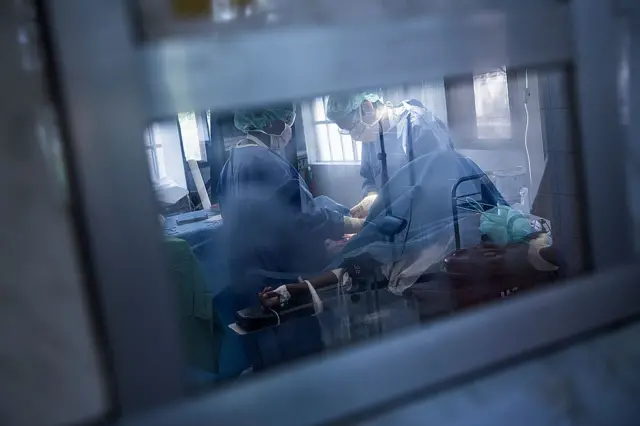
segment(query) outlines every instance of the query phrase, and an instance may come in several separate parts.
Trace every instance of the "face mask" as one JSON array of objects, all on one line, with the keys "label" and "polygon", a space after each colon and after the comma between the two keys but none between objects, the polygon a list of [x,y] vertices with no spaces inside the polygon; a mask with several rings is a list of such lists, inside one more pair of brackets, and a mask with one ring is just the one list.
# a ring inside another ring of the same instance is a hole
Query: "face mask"
[{"label": "face mask", "polygon": [[[371,123],[367,123],[361,109],[358,109],[352,126],[350,130],[340,129],[340,133],[351,136],[354,141],[371,142],[377,140],[378,129],[377,125],[380,119],[374,117]],[[371,116],[366,118],[370,120]]]},{"label": "face mask", "polygon": [[292,128],[286,125],[281,135],[270,135],[270,149],[283,154],[285,148],[290,141],[292,137]]}]

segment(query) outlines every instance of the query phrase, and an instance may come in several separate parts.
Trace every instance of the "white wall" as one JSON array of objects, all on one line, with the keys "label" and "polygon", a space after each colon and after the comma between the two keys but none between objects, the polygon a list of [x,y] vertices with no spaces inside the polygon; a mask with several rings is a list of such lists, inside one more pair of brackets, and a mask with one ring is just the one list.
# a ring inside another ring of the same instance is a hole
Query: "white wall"
[{"label": "white wall", "polygon": [[187,188],[181,148],[179,130],[177,124],[173,122],[157,123],[156,143],[162,143],[164,155],[164,162],[166,169],[167,176],[175,182],[179,186],[183,188]]}]

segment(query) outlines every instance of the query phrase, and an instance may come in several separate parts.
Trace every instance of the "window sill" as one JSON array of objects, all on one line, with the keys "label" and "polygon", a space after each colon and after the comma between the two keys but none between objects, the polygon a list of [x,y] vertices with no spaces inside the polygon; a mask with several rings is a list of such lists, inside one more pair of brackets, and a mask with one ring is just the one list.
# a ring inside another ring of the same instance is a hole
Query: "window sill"
[{"label": "window sill", "polygon": [[359,161],[317,161],[315,162],[310,162],[309,165],[312,166],[318,165],[325,166],[351,166],[355,165],[360,166],[361,162]]},{"label": "window sill", "polygon": [[454,149],[459,150],[518,150],[522,149],[522,147],[518,140],[513,138],[509,139],[480,139],[460,140],[454,141]]}]

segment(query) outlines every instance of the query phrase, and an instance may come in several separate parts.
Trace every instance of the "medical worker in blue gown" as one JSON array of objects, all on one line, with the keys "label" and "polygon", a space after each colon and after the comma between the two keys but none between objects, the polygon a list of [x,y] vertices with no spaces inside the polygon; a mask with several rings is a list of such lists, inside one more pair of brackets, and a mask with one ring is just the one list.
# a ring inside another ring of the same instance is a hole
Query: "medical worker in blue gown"
[{"label": "medical worker in blue gown", "polygon": [[381,148],[379,134],[382,129],[389,178],[412,159],[435,151],[449,151],[454,148],[446,125],[417,100],[404,101],[397,105],[384,102],[382,96],[378,91],[362,92],[333,95],[328,98],[326,108],[327,118],[337,124],[342,134],[348,134],[356,141],[362,142],[362,150],[360,174],[363,178],[363,200],[351,209],[351,216],[362,218],[366,217],[382,186]]},{"label": "medical worker in blue gown", "polygon": [[[362,228],[365,221],[349,217],[349,210],[325,197],[314,198],[297,171],[281,154],[292,137],[292,126],[296,117],[292,107],[286,107],[236,112],[234,121],[237,128],[246,133],[246,138],[231,149],[230,156],[223,168],[218,187],[218,197],[229,244],[231,287],[233,311],[257,305],[256,294],[266,287],[276,287],[299,276],[320,271],[330,262],[325,246],[325,240],[339,240],[346,234],[358,233]],[[322,350],[320,329],[316,318],[305,318],[244,337],[245,351],[255,370]]]}]

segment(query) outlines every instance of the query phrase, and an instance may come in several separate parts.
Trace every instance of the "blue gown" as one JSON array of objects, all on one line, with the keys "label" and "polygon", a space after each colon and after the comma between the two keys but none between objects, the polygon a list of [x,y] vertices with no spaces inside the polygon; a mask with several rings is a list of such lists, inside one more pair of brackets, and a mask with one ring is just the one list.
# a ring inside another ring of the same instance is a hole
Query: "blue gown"
[{"label": "blue gown", "polygon": [[[324,269],[330,261],[324,244],[326,239],[339,240],[344,234],[344,214],[348,214],[348,209],[333,202],[325,197],[314,199],[296,169],[279,155],[265,147],[254,145],[245,145],[234,148],[229,159],[223,168],[218,187],[218,195],[228,241],[231,284],[229,289],[232,312],[258,304],[258,293],[266,286],[276,287],[286,283],[296,282],[295,276],[310,276]],[[322,347],[319,324],[315,318],[306,318],[246,336],[245,349],[255,370],[319,351]]]},{"label": "blue gown", "polygon": [[[448,151],[454,148],[446,126],[442,121],[431,113],[418,100],[410,100],[400,104],[394,111],[397,115],[393,126],[384,135],[385,150],[387,154],[387,165],[389,178],[409,162],[409,146],[413,146],[413,159],[434,151],[443,150]],[[363,178],[363,198],[370,192],[378,192],[382,186],[381,177],[381,163],[378,157],[380,150],[380,141],[363,143],[362,152],[360,174]]]},{"label": "blue gown", "polygon": [[[452,205],[452,188],[460,178],[484,174],[479,166],[469,158],[457,152],[448,150],[438,150],[419,157],[399,170],[383,189],[370,209],[364,229],[347,243],[339,258],[334,259],[330,268],[334,268],[346,265],[349,260],[365,254],[382,264],[392,263],[405,256],[414,254],[443,239],[451,241],[450,251],[456,250],[453,244],[454,233]],[[488,208],[508,204],[485,174],[483,179],[464,182],[458,187],[457,195],[473,194],[467,197]],[[478,213],[460,209],[459,218],[462,247],[480,243],[479,222],[474,220]],[[406,227],[391,239],[384,231],[386,218],[390,214],[406,221]]]}]

